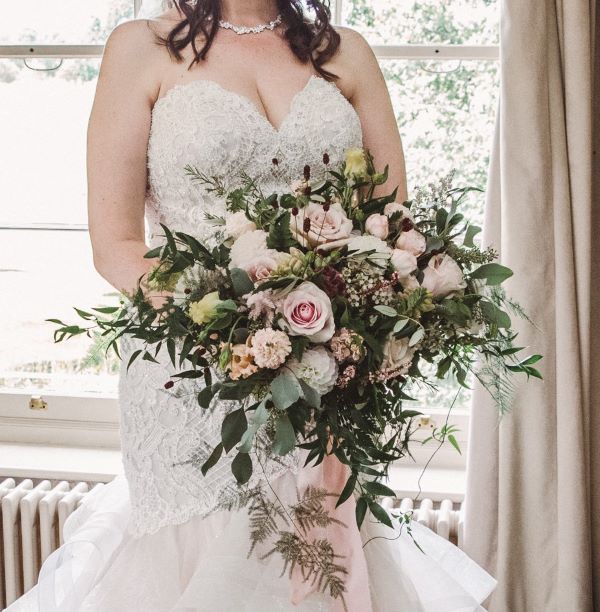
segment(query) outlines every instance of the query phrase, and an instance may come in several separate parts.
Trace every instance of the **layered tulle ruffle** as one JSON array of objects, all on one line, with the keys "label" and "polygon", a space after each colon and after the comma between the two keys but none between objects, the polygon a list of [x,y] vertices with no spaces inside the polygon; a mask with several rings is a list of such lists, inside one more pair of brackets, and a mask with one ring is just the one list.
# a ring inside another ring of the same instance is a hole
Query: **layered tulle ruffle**
[{"label": "layered tulle ruffle", "polygon": [[[65,544],[47,559],[42,569],[38,585],[9,608],[8,612],[279,612],[316,612],[329,610],[330,599],[316,592],[297,606],[290,603],[290,579],[281,576],[282,562],[276,554],[263,559],[258,552],[249,557],[249,527],[247,510],[219,511],[205,518],[195,517],[180,525],[169,525],[150,535],[135,538],[128,533],[129,503],[127,484],[122,477],[109,484],[96,488],[77,511],[70,516],[65,526]],[[373,610],[377,612],[462,612],[483,610],[480,605],[494,588],[496,582],[455,546],[417,523],[413,523],[413,536],[424,552],[417,547],[406,531],[395,533],[386,527],[367,519],[361,532],[368,568]],[[272,483],[274,490],[285,498],[296,487],[293,475],[287,472]]]}]

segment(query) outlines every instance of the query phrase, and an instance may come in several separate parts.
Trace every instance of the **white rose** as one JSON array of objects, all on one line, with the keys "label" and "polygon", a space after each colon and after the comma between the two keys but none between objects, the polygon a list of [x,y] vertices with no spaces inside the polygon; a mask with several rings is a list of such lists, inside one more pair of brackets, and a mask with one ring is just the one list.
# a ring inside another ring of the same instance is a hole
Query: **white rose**
[{"label": "white rose", "polygon": [[267,233],[262,230],[253,230],[242,234],[232,245],[230,253],[230,260],[229,269],[238,268],[246,269],[249,259],[265,253],[268,251],[266,242],[267,238]]},{"label": "white rose", "polygon": [[451,293],[464,289],[466,284],[462,271],[456,262],[448,254],[438,254],[431,258],[428,265],[423,272],[424,276],[421,285],[432,293],[434,297],[445,297]]},{"label": "white rose", "polygon": [[230,237],[236,239],[248,232],[256,230],[256,226],[254,222],[247,218],[246,214],[242,211],[238,211],[228,216],[225,223],[225,233]]},{"label": "white rose", "polygon": [[415,256],[408,251],[396,248],[393,251],[391,258],[392,265],[399,275],[401,279],[407,277],[417,268],[417,260]]},{"label": "white rose", "polygon": [[392,254],[392,249],[382,240],[374,236],[366,235],[360,235],[352,238],[348,244],[348,248],[352,255],[357,255],[373,251],[367,258],[379,266],[386,266]]},{"label": "white rose", "polygon": [[409,347],[409,338],[405,337],[399,339],[395,338],[390,333],[383,347],[383,354],[382,369],[395,370],[401,369],[408,372],[415,351],[415,347]]},{"label": "white rose", "polygon": [[[322,204],[312,202],[298,211],[297,215],[290,220],[290,230],[300,244],[305,247],[317,247],[327,250],[344,246],[348,241],[353,228],[353,223],[347,216],[342,206],[338,203],[329,204],[329,209],[325,211]],[[305,223],[311,224],[307,232],[305,228]]]},{"label": "white rose", "polygon": [[409,231],[401,233],[396,242],[396,248],[411,252],[411,253],[417,257],[423,254],[426,249],[426,239],[421,233],[414,229],[409,230]]},{"label": "white rose", "polygon": [[384,214],[389,217],[398,212],[402,212],[402,218],[407,218],[413,221],[414,219],[410,211],[410,209],[403,204],[397,202],[393,202],[385,205],[384,210]]},{"label": "white rose", "polygon": [[331,352],[321,345],[305,350],[302,356],[302,360],[299,363],[295,358],[291,359],[287,362],[287,366],[297,377],[315,390],[322,396],[329,392],[334,388],[338,375],[338,366],[336,361]]}]

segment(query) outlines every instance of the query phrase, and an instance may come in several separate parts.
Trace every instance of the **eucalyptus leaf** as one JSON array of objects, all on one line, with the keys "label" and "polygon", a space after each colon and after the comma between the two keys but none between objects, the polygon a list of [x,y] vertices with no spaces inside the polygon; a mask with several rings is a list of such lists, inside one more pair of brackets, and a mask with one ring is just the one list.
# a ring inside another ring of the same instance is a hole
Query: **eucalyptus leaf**
[{"label": "eucalyptus leaf", "polygon": [[313,408],[317,409],[321,407],[321,397],[319,393],[313,388],[303,381],[299,380],[303,396],[306,402]]},{"label": "eucalyptus leaf", "polygon": [[233,460],[231,466],[232,472],[238,484],[246,484],[251,478],[253,469],[252,466],[252,461],[249,455],[250,454],[239,452]]},{"label": "eucalyptus leaf", "polygon": [[284,370],[271,382],[271,388],[272,400],[278,410],[285,410],[292,405],[302,397],[302,389],[298,380],[291,372]]},{"label": "eucalyptus leaf", "polygon": [[254,285],[247,272],[240,268],[234,268],[230,270],[230,274],[235,294],[239,297],[251,292],[254,288]]},{"label": "eucalyptus leaf", "polygon": [[228,414],[223,421],[221,429],[221,434],[223,446],[226,452],[229,452],[241,439],[248,426],[244,408],[240,408]]},{"label": "eucalyptus leaf", "polygon": [[488,285],[499,285],[507,279],[511,277],[513,273],[511,269],[505,266],[495,263],[489,263],[481,266],[471,273],[471,279],[484,279]]},{"label": "eucalyptus leaf", "polygon": [[398,316],[398,315],[397,311],[393,308],[389,306],[385,305],[377,305],[373,307],[375,310],[384,315],[390,317],[394,317]]},{"label": "eucalyptus leaf", "polygon": [[215,465],[219,460],[223,452],[223,446],[220,442],[211,453],[211,454],[205,462],[201,467],[201,473],[205,476],[209,469]]},{"label": "eucalyptus leaf", "polygon": [[405,318],[401,319],[396,322],[393,329],[393,333],[397,333],[401,331],[409,322],[409,319]]},{"label": "eucalyptus leaf", "polygon": [[280,456],[286,455],[294,449],[296,444],[296,439],[294,430],[288,415],[284,413],[277,416],[275,427],[276,428],[274,441],[272,449],[273,453]]},{"label": "eucalyptus leaf", "polygon": [[466,230],[463,242],[463,245],[468,248],[472,248],[475,246],[474,241],[474,237],[482,231],[480,227],[473,225],[469,225]]},{"label": "eucalyptus leaf", "polygon": [[409,345],[410,347],[414,346],[423,339],[425,335],[425,331],[423,327],[419,327],[411,336],[409,341]]},{"label": "eucalyptus leaf", "polygon": [[510,328],[511,320],[509,315],[494,304],[486,300],[482,300],[479,304],[482,313],[487,321],[501,328]]}]

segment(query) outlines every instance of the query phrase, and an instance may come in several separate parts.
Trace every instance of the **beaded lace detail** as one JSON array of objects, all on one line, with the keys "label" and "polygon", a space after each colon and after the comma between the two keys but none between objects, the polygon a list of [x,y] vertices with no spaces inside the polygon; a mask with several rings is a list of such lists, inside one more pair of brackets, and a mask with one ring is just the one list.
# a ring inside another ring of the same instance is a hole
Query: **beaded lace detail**
[{"label": "beaded lace detail", "polygon": [[[151,247],[164,243],[159,221],[173,229],[189,233],[208,243],[214,241],[215,227],[206,221],[206,213],[224,216],[224,201],[190,179],[183,169],[189,163],[205,174],[222,176],[227,186],[235,186],[242,171],[255,178],[265,193],[290,191],[290,182],[301,177],[306,164],[314,177],[324,174],[323,154],[328,153],[331,167],[341,163],[346,148],[363,146],[359,116],[335,84],[313,75],[302,90],[294,96],[289,112],[279,127],[273,126],[252,101],[209,80],[197,80],[173,87],[153,107],[148,150],[149,179],[146,204],[148,242]],[[123,462],[130,489],[132,512],[129,530],[134,536],[154,532],[164,525],[183,523],[194,515],[206,515],[223,505],[238,490],[230,468],[234,450],[203,477],[200,466],[220,440],[220,427],[224,414],[237,406],[235,402],[216,401],[208,410],[197,405],[198,382],[183,380],[167,391],[163,385],[176,370],[163,349],[157,356],[158,364],[138,359],[125,371],[131,352],[144,346],[140,340],[122,338],[121,343],[122,362],[119,384]],[[252,484],[265,477],[273,478],[285,470],[298,468],[298,457],[293,455],[280,462],[269,461],[263,471],[255,458]]]}]

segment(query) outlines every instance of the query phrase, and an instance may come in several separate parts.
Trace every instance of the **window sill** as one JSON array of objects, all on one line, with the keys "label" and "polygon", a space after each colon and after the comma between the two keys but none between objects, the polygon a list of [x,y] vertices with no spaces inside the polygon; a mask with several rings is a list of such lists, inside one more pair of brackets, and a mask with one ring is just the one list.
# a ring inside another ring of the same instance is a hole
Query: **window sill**
[{"label": "window sill", "polygon": [[118,474],[122,473],[121,452],[116,449],[86,448],[36,444],[26,444],[0,443],[0,478],[8,477],[59,480],[98,482],[107,482],[111,480]]},{"label": "window sill", "polygon": [[[123,471],[120,451],[115,449],[88,448],[33,444],[0,443],[0,478],[8,477],[42,479],[97,482],[107,482]],[[451,468],[431,467],[426,470],[419,483],[423,467],[412,465],[398,465],[391,468],[389,483],[399,497],[426,497],[436,501],[447,499],[460,504],[464,496],[465,486],[465,471],[461,468]]]}]

